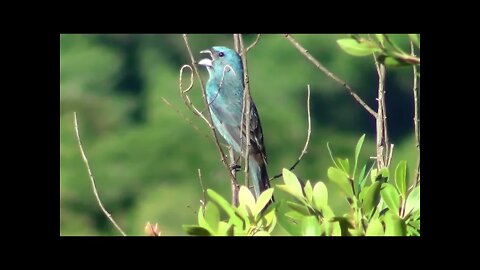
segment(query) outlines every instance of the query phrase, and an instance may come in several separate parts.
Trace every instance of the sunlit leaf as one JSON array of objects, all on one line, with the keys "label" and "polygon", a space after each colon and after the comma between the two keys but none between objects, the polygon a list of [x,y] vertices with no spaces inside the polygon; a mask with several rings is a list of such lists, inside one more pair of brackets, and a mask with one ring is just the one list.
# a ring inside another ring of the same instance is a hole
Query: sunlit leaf
[{"label": "sunlit leaf", "polygon": [[319,210],[323,208],[328,205],[328,191],[326,185],[321,181],[320,181],[315,184],[313,191],[313,202],[315,207]]},{"label": "sunlit leaf", "polygon": [[366,232],[366,236],[383,236],[384,234],[384,230],[381,222],[377,219],[372,219],[369,223]]},{"label": "sunlit leaf", "polygon": [[406,175],[407,171],[407,165],[406,161],[402,160],[398,164],[395,171],[395,184],[398,190],[403,197],[404,198],[406,198],[407,184],[407,179]]},{"label": "sunlit leaf", "polygon": [[410,193],[406,201],[405,213],[407,214],[414,211],[419,210],[420,210],[420,186],[416,186]]},{"label": "sunlit leaf", "polygon": [[388,211],[385,215],[384,219],[385,225],[385,236],[405,236],[406,234],[406,227],[405,223],[401,218],[396,215],[391,213],[391,211]]},{"label": "sunlit leaf", "polygon": [[[355,152],[354,169],[352,175],[354,178],[358,162],[358,158],[363,145],[363,143],[365,138],[365,134],[363,134],[358,141],[356,146],[355,148]],[[360,177],[359,181],[361,179]]]},{"label": "sunlit leaf", "polygon": [[303,218],[301,228],[302,226],[302,235],[305,236],[321,236],[323,230],[322,229],[319,223],[319,222],[315,216],[308,216],[308,217]]},{"label": "sunlit leaf", "polygon": [[270,188],[262,192],[257,200],[256,205],[255,203],[254,214],[255,216],[259,214],[267,204],[270,200],[273,194],[274,189],[272,188]]},{"label": "sunlit leaf", "polygon": [[334,183],[344,192],[345,192],[348,197],[354,197],[350,181],[347,176],[346,173],[336,168],[332,167],[330,167],[327,172],[327,174],[330,180]]},{"label": "sunlit leaf", "polygon": [[298,179],[295,174],[294,174],[290,171],[289,170],[284,168],[282,171],[282,173],[284,180],[285,183],[289,188],[292,192],[298,196],[303,197],[303,194],[301,185]]},{"label": "sunlit leaf", "polygon": [[357,56],[365,56],[370,55],[374,52],[378,52],[382,50],[378,47],[378,45],[373,42],[366,40],[362,41],[361,43],[354,39],[340,39],[338,40],[337,41],[338,45],[346,52],[352,55]]}]

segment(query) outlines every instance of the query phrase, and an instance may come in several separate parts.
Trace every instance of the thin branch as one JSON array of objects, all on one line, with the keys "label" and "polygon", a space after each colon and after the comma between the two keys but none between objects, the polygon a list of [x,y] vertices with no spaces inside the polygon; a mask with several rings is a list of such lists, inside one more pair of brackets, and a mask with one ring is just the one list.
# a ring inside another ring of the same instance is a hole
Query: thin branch
[{"label": "thin branch", "polygon": [[285,36],[297,49],[302,54],[309,60],[319,69],[327,75],[327,76],[343,86],[357,102],[367,110],[372,116],[377,117],[377,113],[366,104],[352,89],[348,84],[340,79],[331,72],[326,68],[316,59],[301,45],[289,34],[285,34]]},{"label": "thin branch", "polygon": [[[310,86],[308,83],[307,88],[308,93],[307,100],[307,107],[308,121],[308,125],[307,138],[303,149],[299,157],[292,167],[290,169],[292,172],[295,168],[300,162],[304,155],[307,151],[310,139],[311,131],[311,118],[310,99]],[[282,176],[282,173],[281,173],[269,179],[269,181],[271,181]]]},{"label": "thin branch", "polygon": [[[415,182],[414,186],[418,185],[420,181],[420,130],[419,132],[420,126],[420,122],[418,114],[419,113],[418,90],[418,79],[416,65],[413,65],[413,72],[414,80],[413,84],[414,102],[414,122],[415,134],[416,146],[419,152],[418,154],[418,158],[416,171],[415,176]],[[412,41],[410,41],[411,48],[411,52],[412,56],[415,56],[414,45]]]},{"label": "thin branch", "polygon": [[[248,51],[254,47],[258,42],[260,38],[261,34],[257,34],[256,40],[248,47],[247,46],[246,53],[248,53]],[[243,54],[243,52],[240,53]]]},{"label": "thin branch", "polygon": [[74,112],[74,122],[77,140],[83,160],[86,166],[91,182],[91,183],[93,190],[94,195],[98,203],[98,204],[103,212],[116,228],[123,236],[127,236],[124,232],[120,227],[115,221],[112,216],[105,208],[102,203],[96,187],[96,184],[92,173],[89,164],[88,160],[84,152],[79,133],[77,117],[76,112]]},{"label": "thin branch", "polygon": [[[192,67],[189,65],[185,65],[180,69],[179,80],[179,87],[181,96],[184,101],[184,102],[189,109],[196,115],[200,117],[208,124],[210,128],[213,128],[210,121],[206,119],[202,112],[195,107],[191,101],[187,93],[192,89],[194,81],[193,78],[193,74]],[[190,84],[184,91],[182,85],[183,69],[188,67],[192,71],[191,73],[190,80]]]},{"label": "thin branch", "polygon": [[[246,142],[244,156],[245,185],[249,187],[249,174],[248,176],[249,168],[249,162],[250,136],[251,107],[251,102],[249,86],[249,82],[247,66],[247,61],[245,48],[244,46],[242,34],[238,34],[240,47],[239,48],[242,53],[242,59],[244,74],[244,94],[243,99],[242,118],[245,117],[245,126]],[[242,134],[241,130],[240,137],[243,138]],[[241,129],[244,127],[242,122]]]},{"label": "thin branch", "polygon": [[379,79],[378,94],[377,100],[378,104],[378,109],[376,121],[376,137],[377,161],[377,167],[379,170],[384,167],[388,167],[389,153],[389,148],[386,118],[385,93],[385,76],[386,70],[383,64],[378,62],[376,55],[373,53],[375,65]]},{"label": "thin branch", "polygon": [[202,190],[202,200],[200,200],[203,209],[203,213],[205,213],[205,209],[207,201],[206,200],[206,192],[203,184],[201,172],[200,168],[198,168],[198,174],[199,180]]},{"label": "thin branch", "polygon": [[[222,162],[226,168],[229,173],[231,180],[231,182],[237,185],[238,185],[237,181],[235,177],[231,172],[225,157],[226,157],[221,146],[220,145],[215,129],[211,123],[212,123],[210,110],[208,109],[207,110],[207,117],[208,115],[207,123],[211,129],[213,135],[215,140],[215,143],[219,151],[221,158]],[[198,80],[199,80],[201,89],[202,91],[203,98],[206,108],[208,108],[208,101],[207,101],[205,88],[204,87],[203,82],[196,66],[196,62],[194,58],[191,50],[189,45],[188,38],[187,34],[183,34],[183,38],[188,52],[190,57],[191,63]]]},{"label": "thin branch", "polygon": [[[231,146],[228,146],[230,159],[230,166],[231,174],[235,175],[236,178],[237,165],[235,159],[234,152]],[[232,204],[233,206],[237,206],[239,205],[239,201],[238,197],[239,193],[239,185],[237,185],[233,183],[231,183],[232,197]]]}]

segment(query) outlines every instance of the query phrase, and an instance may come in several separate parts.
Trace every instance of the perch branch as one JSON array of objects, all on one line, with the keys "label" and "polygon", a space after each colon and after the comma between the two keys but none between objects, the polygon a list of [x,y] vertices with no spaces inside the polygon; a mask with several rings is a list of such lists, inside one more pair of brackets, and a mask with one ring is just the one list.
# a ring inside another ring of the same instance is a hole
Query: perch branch
[{"label": "perch branch", "polygon": [[[418,185],[420,181],[420,132],[419,130],[420,126],[420,122],[418,114],[419,113],[418,90],[418,81],[417,70],[416,65],[413,65],[413,72],[414,80],[413,84],[414,102],[414,122],[415,134],[416,146],[418,150],[418,158],[416,171],[415,176],[415,182],[414,186]],[[415,55],[414,46],[412,41],[410,41],[411,49],[411,53],[415,58]]]},{"label": "perch branch", "polygon": [[187,34],[183,34],[183,38],[190,58],[193,69],[199,81],[202,92],[203,98],[205,105],[208,119],[206,119],[207,123],[211,129],[213,135],[215,140],[215,143],[219,151],[221,158],[222,162],[226,168],[229,174],[232,184],[238,186],[238,183],[235,177],[231,172],[226,160],[226,156],[223,151],[222,147],[220,145],[215,129],[211,123],[212,123],[210,110],[208,108],[208,102],[206,96],[206,92],[204,87],[203,82],[196,66],[196,62],[189,45],[188,38]]},{"label": "perch branch", "polygon": [[120,227],[115,221],[112,216],[105,208],[102,203],[96,187],[96,183],[90,168],[88,160],[84,152],[79,133],[77,117],[76,112],[74,112],[74,122],[77,140],[83,160],[86,166],[91,181],[92,189],[93,187],[93,192],[98,204],[103,212],[106,216],[116,228],[123,236],[127,236],[124,232]]},{"label": "perch branch", "polygon": [[385,76],[386,70],[383,64],[378,62],[375,53],[373,53],[373,56],[375,64],[379,79],[378,94],[377,100],[378,102],[378,109],[376,121],[376,135],[377,163],[377,167],[379,170],[384,167],[388,167],[389,153],[389,146],[387,129],[386,118],[385,93]]},{"label": "perch branch", "polygon": [[[307,151],[310,139],[311,131],[311,118],[310,99],[310,86],[308,83],[307,88],[308,95],[307,98],[307,107],[308,121],[308,125],[307,138],[303,149],[300,155],[297,160],[290,169],[292,172],[295,168],[300,162],[304,155]],[[282,173],[281,173],[269,179],[269,181],[271,181],[282,176]]]},{"label": "perch branch", "polygon": [[348,84],[340,79],[326,68],[316,59],[301,45],[289,34],[285,34],[285,37],[296,47],[298,51],[314,64],[315,66],[327,75],[327,76],[343,86],[357,102],[367,110],[372,116],[377,117],[377,113],[366,104],[352,89]]},{"label": "perch branch", "polygon": [[[246,53],[247,53],[257,44],[260,38],[261,34],[257,34],[256,40],[248,47],[247,46]],[[244,52],[241,52],[241,56],[243,53]]]}]

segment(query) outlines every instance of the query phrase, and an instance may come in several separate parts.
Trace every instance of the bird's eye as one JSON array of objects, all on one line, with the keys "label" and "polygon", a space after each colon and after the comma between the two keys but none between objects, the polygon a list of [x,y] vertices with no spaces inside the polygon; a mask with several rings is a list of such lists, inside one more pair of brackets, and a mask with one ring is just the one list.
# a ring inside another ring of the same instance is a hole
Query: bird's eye
[{"label": "bird's eye", "polygon": [[218,56],[219,54],[219,57],[223,57],[224,55],[224,53],[223,52],[219,52]]}]

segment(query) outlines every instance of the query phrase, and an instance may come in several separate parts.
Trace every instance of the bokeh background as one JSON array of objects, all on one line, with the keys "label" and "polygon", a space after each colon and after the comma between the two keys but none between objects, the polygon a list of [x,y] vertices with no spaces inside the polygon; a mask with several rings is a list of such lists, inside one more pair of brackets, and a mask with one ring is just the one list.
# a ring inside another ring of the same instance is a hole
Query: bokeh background
[{"label": "bokeh background", "polygon": [[[181,34],[63,34],[60,38],[60,109],[60,235],[119,235],[100,210],[93,195],[88,175],[77,145],[73,121],[73,111],[77,112],[82,139],[103,203],[128,235],[143,235],[146,222],[158,222],[162,235],[186,235],[181,224],[196,224],[196,214],[202,194],[196,170],[201,168],[204,184],[230,199],[230,189],[228,177],[205,124],[188,110],[182,101],[178,88],[179,68],[190,62]],[[347,210],[347,203],[340,194],[338,189],[329,182],[326,173],[328,167],[332,165],[326,146],[329,141],[335,156],[352,159],[356,142],[362,134],[367,133],[361,157],[362,164],[372,165],[371,156],[375,156],[375,121],[348,93],[345,89],[324,75],[308,61],[281,35],[265,34],[248,54],[248,67],[251,91],[261,117],[269,163],[268,169],[271,176],[294,163],[305,143],[307,128],[307,113],[306,108],[307,84],[311,84],[312,135],[308,152],[294,172],[304,180],[325,181],[329,190],[329,198],[335,213]],[[299,35],[293,36],[331,71],[351,85],[372,108],[376,109],[378,78],[372,57],[354,57],[343,52],[335,42],[340,38],[349,38],[346,34]],[[387,68],[387,107],[390,141],[395,144],[392,165],[405,158],[412,176],[416,159],[413,124],[412,68]],[[200,51],[216,45],[233,46],[233,35],[221,34],[189,35],[191,47],[196,58],[205,57]],[[392,35],[392,39],[405,50],[410,50],[407,35]],[[196,81],[191,93],[195,104],[203,109],[199,85]],[[244,36],[245,44],[254,42],[256,35],[248,34]],[[278,225],[273,234],[281,236],[284,232]],[[208,76],[206,70],[199,69],[205,82]],[[171,107],[164,103],[163,97],[171,103]],[[186,85],[190,76],[185,76]]]}]

